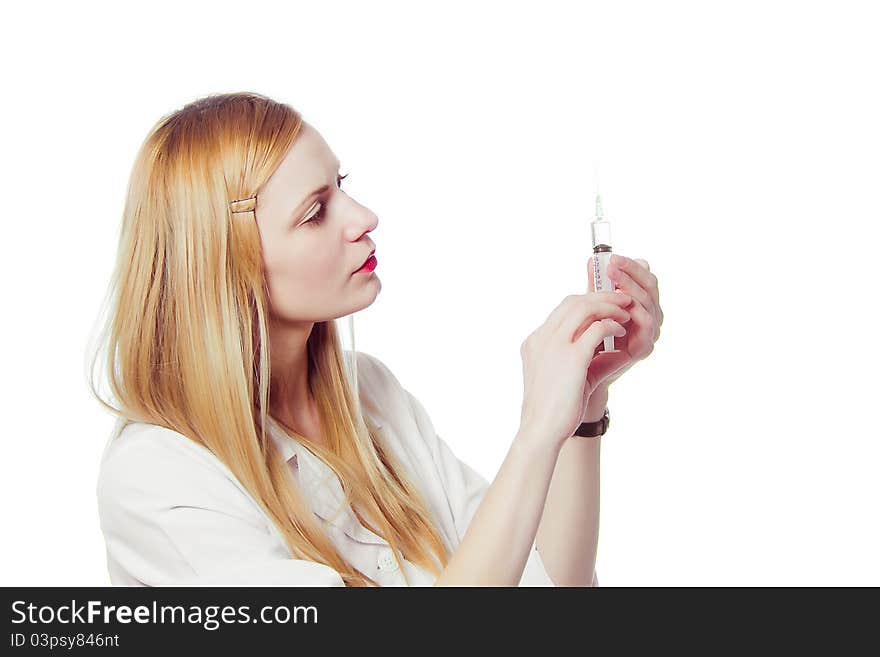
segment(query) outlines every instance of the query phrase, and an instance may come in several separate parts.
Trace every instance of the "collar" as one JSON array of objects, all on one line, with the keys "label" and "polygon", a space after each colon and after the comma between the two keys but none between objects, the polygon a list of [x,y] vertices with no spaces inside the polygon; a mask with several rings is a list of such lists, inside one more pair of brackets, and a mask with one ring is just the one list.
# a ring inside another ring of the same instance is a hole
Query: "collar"
[{"label": "collar", "polygon": [[[345,499],[345,495],[338,477],[332,469],[303,445],[284,431],[270,415],[268,419],[267,432],[286,461],[291,464],[296,480],[315,514],[344,532],[348,536],[356,541],[383,545],[388,544],[385,540],[363,526],[354,514]],[[376,428],[380,428],[384,425],[370,413],[365,412]]]},{"label": "collar", "polygon": [[[312,458],[316,458],[307,449],[285,431],[271,415],[267,415],[268,421],[267,432],[282,455],[285,461],[290,461],[296,456],[294,467],[298,466],[299,456],[301,452],[307,452]],[[381,429],[384,425],[375,414],[370,411],[364,410],[363,413],[377,429]],[[323,464],[323,461],[318,460]]]}]

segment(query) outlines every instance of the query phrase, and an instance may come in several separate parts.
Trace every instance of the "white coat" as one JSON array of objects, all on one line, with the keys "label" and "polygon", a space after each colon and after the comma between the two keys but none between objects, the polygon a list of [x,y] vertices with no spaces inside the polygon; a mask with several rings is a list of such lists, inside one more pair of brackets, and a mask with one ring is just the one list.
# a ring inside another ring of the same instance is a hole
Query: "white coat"
[{"label": "white coat", "polygon": [[[345,586],[339,574],[328,565],[293,558],[275,525],[227,467],[213,453],[179,433],[157,425],[119,422],[104,449],[96,492],[101,528],[105,538],[109,576],[113,585],[145,586],[214,584],[302,586]],[[359,351],[357,369],[362,411],[379,430],[379,436],[411,475],[433,515],[443,539],[455,551],[490,484],[456,456],[435,431],[425,409],[378,358]],[[343,490],[335,473],[300,443],[282,431],[271,417],[267,431],[290,465],[299,486],[338,550],[352,565],[384,586],[406,586],[401,567],[405,569],[412,585],[431,586],[436,578],[429,572],[405,560],[400,566],[385,540],[362,525],[344,500]],[[519,586],[554,586],[533,543]]]}]

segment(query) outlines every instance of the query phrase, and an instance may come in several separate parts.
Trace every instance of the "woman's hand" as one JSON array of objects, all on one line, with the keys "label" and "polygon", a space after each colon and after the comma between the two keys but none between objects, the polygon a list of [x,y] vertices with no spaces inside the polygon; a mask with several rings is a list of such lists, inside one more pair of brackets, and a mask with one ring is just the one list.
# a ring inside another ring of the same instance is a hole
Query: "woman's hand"
[{"label": "woman's hand", "polygon": [[520,347],[523,364],[524,391],[521,419],[521,431],[558,449],[576,430],[585,411],[586,404],[599,381],[585,376],[596,349],[609,335],[622,336],[625,332],[623,325],[631,321],[631,313],[624,308],[634,305],[634,299],[623,292],[592,292],[582,295],[569,295],[552,311],[544,323],[529,335]]},{"label": "woman's hand", "polygon": [[[593,387],[605,389],[638,361],[650,355],[659,336],[664,317],[659,298],[658,279],[650,270],[648,262],[641,259],[632,259],[613,253],[607,272],[616,289],[632,298],[632,303],[626,307],[631,316],[631,322],[625,325],[628,332],[622,338],[615,337],[615,347],[620,353],[596,354],[589,365],[587,377]],[[589,275],[589,290],[595,290],[593,278]],[[592,256],[588,262],[588,272],[592,271]]]}]

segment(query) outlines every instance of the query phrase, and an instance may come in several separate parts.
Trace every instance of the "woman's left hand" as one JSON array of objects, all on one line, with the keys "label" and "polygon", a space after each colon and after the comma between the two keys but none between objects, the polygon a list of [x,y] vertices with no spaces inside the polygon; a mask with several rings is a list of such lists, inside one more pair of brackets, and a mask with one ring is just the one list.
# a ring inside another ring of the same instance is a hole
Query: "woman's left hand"
[{"label": "woman's left hand", "polygon": [[[631,259],[614,253],[606,271],[617,288],[634,299],[626,309],[631,313],[631,320],[624,325],[627,330],[626,335],[614,338],[616,348],[620,352],[605,354],[599,351],[604,348],[601,343],[588,368],[588,378],[599,388],[605,389],[633,365],[651,354],[655,343],[659,337],[664,315],[659,302],[658,278],[650,271],[648,262],[642,259]],[[591,273],[588,277],[590,291],[596,291]],[[588,261],[588,272],[592,272],[593,256]]]}]

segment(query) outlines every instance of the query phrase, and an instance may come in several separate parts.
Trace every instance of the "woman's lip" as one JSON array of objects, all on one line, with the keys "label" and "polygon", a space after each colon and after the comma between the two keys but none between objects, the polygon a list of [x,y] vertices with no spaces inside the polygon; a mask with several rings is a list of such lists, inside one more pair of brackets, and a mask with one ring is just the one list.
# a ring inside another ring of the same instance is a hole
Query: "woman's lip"
[{"label": "woman's lip", "polygon": [[362,267],[358,269],[355,273],[366,272],[372,272],[376,268],[377,264],[377,260],[373,254],[367,260]]},{"label": "woman's lip", "polygon": [[375,247],[371,252],[368,257],[357,271],[360,271],[370,260],[374,255],[376,250]]}]

